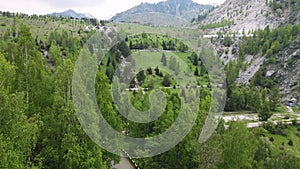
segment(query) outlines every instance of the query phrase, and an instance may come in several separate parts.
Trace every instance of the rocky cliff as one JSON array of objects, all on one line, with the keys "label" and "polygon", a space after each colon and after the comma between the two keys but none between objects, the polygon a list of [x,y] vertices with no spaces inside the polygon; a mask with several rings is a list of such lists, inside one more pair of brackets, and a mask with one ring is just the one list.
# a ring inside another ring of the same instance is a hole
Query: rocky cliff
[{"label": "rocky cliff", "polygon": [[246,33],[253,30],[264,29],[268,24],[271,29],[276,27],[282,22],[283,22],[282,18],[277,16],[266,2],[266,0],[228,0],[221,5],[217,7],[211,12],[208,15],[205,19],[201,21],[201,25],[204,25],[214,23],[219,23],[223,21],[229,21],[233,23],[225,27],[220,27],[212,29],[210,32],[217,32],[221,31],[236,32],[242,33],[243,31]]}]

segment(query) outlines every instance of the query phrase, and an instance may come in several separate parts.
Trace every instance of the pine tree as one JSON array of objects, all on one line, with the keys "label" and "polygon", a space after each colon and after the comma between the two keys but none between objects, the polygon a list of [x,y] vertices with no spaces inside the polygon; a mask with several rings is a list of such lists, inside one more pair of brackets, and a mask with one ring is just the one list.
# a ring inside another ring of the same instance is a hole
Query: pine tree
[{"label": "pine tree", "polygon": [[197,68],[196,66],[196,69],[194,73],[195,76],[199,76],[198,66]]},{"label": "pine tree", "polygon": [[197,54],[195,53],[193,53],[192,56],[193,60],[193,64],[194,66],[198,66],[199,61],[198,58]]},{"label": "pine tree", "polygon": [[161,61],[163,65],[163,66],[167,66],[167,61],[165,53],[163,53],[162,56]]}]

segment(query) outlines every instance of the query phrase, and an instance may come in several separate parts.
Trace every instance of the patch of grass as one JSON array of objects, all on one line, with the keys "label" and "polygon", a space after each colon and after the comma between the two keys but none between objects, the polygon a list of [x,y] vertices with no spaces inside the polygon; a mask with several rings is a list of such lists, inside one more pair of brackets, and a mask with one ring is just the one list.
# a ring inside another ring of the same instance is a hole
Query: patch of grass
[{"label": "patch of grass", "polygon": [[222,27],[229,26],[233,24],[233,21],[227,20],[222,20],[221,22],[209,23],[211,24],[204,25],[200,28],[202,29],[210,29]]},{"label": "patch of grass", "polygon": [[[19,28],[21,24],[24,24],[29,26],[31,30],[31,32],[33,36],[34,37],[38,36],[39,38],[40,39],[44,41],[48,39],[49,36],[52,31],[60,31],[64,30],[69,32],[76,37],[79,36],[78,33],[79,30],[83,30],[85,29],[85,25],[78,20],[76,21],[71,21],[67,22],[66,20],[57,20],[45,19],[47,20],[39,19],[30,19],[26,18],[20,19],[21,18],[16,18],[15,23],[17,28]],[[14,21],[13,17],[9,18],[8,17],[0,16],[0,23],[2,23],[0,27],[0,32],[4,33],[7,29],[9,27],[13,25]],[[5,26],[3,24],[4,22]]]},{"label": "patch of grass", "polygon": [[[283,132],[287,134],[287,136],[283,136],[276,134],[269,134],[268,138],[269,137],[273,137],[274,138],[273,147],[274,156],[276,154],[278,154],[282,151],[281,148],[282,147],[286,150],[293,152],[296,156],[300,157],[300,137],[296,134],[300,131],[297,131],[300,126],[300,125],[295,125],[293,126],[289,126],[285,129],[282,129]],[[291,139],[293,143],[293,146],[288,145],[288,143]],[[284,146],[282,146],[282,143],[284,143]]]},{"label": "patch of grass", "polygon": [[292,107],[293,111],[296,113],[300,113],[300,109],[297,107]]},{"label": "patch of grass", "polygon": [[288,113],[286,106],[282,105],[278,105],[275,109],[276,110],[272,112],[275,113],[276,113],[279,114],[277,113],[284,114]]},{"label": "patch of grass", "polygon": [[[184,77],[186,73],[190,73],[193,75],[194,72],[196,68],[193,66],[188,66],[191,65],[190,60],[187,58],[192,54],[188,52],[176,52],[156,51],[136,51],[132,53],[132,56],[136,63],[137,70],[144,69],[144,70],[151,67],[154,75],[155,73],[154,69],[158,66],[159,70],[163,72],[163,74],[167,73],[171,75],[172,75],[172,72],[168,66],[169,66],[171,57],[175,57],[177,62],[179,63],[180,70],[178,76],[177,74],[176,84],[185,84],[189,83],[193,84],[197,83],[195,82],[192,81],[186,82]],[[208,85],[209,83],[208,78],[206,77],[195,77],[195,81],[196,79],[198,84],[204,85]],[[163,66],[162,61],[161,63],[162,53],[165,53],[167,60],[167,66]],[[155,78],[148,77],[149,79],[147,80],[151,80],[154,82],[154,86],[160,86],[160,84],[156,84],[160,81]],[[171,84],[174,85],[173,81]]]},{"label": "patch of grass", "polygon": [[131,49],[157,49],[170,50],[174,51],[174,50],[178,51],[185,52],[188,50],[188,46],[182,42],[177,39],[169,37],[169,36],[153,34],[149,33],[150,34],[143,33],[142,34],[138,34],[130,36],[127,39],[127,44],[130,48]]},{"label": "patch of grass", "polygon": [[249,114],[253,114],[256,112],[244,110],[239,110],[241,111],[229,112],[224,112],[224,115],[240,115]]}]

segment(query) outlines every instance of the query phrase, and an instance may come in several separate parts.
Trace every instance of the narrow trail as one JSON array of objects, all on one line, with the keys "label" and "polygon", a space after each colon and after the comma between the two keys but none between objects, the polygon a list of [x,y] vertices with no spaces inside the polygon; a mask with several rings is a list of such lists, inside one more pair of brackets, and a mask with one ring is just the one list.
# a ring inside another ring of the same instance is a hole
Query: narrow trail
[{"label": "narrow trail", "polygon": [[135,169],[132,165],[128,160],[127,158],[123,157],[121,157],[120,162],[119,164],[115,164],[110,168],[113,169]]},{"label": "narrow trail", "polygon": [[293,109],[289,106],[286,106],[288,112],[294,114],[294,113]]}]

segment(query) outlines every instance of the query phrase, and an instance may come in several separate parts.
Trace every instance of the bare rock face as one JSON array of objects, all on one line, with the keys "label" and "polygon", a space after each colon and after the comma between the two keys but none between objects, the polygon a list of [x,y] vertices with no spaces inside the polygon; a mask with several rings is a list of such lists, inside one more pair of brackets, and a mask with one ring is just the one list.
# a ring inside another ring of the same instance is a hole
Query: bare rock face
[{"label": "bare rock face", "polygon": [[275,62],[277,63],[269,64],[267,67],[266,71],[270,71],[274,72],[271,76],[272,79],[278,84],[279,88],[285,99],[289,99],[293,97],[299,98],[300,96],[300,47],[299,49],[300,41],[300,35],[298,35],[298,37],[293,41],[291,45],[284,49],[277,55],[275,57],[277,61]]},{"label": "bare rock face", "polygon": [[[265,29],[268,25],[271,30],[281,25],[300,24],[300,0],[292,0],[288,3],[284,1],[274,0],[227,0],[227,1],[209,13],[207,17],[200,22],[200,27],[210,24],[219,23],[226,21],[232,24],[218,27],[206,28],[205,33],[208,35],[214,35],[220,32],[223,34],[237,32],[240,34],[244,32],[246,35],[250,32],[258,29]],[[240,71],[236,82],[240,84],[249,84],[259,70],[262,72],[263,78],[267,78],[279,87],[280,91],[283,95],[283,99],[286,100],[292,98],[296,98],[300,99],[300,34],[295,40],[294,40],[285,48],[284,48],[274,57],[276,61],[269,62],[269,59],[264,56],[256,55],[257,56],[246,55],[244,61],[245,67]],[[238,53],[239,49],[238,44],[243,40],[238,38],[232,38],[232,45],[229,47],[225,47],[222,42],[222,40],[215,40],[213,43],[218,53],[224,64],[228,64],[231,61],[236,61],[238,57]],[[280,4],[282,8],[274,8],[269,4],[275,2]]]},{"label": "bare rock face", "polygon": [[265,57],[260,57],[252,58],[252,55],[251,57],[251,61],[247,63],[249,63],[249,65],[245,71],[241,70],[240,69],[239,75],[236,81],[237,83],[244,84],[249,84],[251,79],[255,76],[256,72],[258,72],[261,67],[263,64],[265,60]]},{"label": "bare rock face", "polygon": [[286,17],[285,24],[300,24],[300,1],[298,0],[291,0],[293,1],[289,1],[289,5],[288,10],[287,8],[288,13]]},{"label": "bare rock face", "polygon": [[229,32],[235,32],[242,33],[243,31],[246,33],[253,30],[262,29],[269,25],[270,29],[276,28],[283,20],[283,18],[279,18],[277,14],[273,12],[271,8],[266,4],[266,0],[228,0],[218,7],[213,10],[201,23],[201,25],[205,25],[211,23],[216,23],[224,21],[230,21],[234,23],[229,26],[222,28],[218,28],[209,30],[211,33],[228,31]]}]

